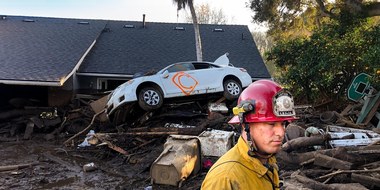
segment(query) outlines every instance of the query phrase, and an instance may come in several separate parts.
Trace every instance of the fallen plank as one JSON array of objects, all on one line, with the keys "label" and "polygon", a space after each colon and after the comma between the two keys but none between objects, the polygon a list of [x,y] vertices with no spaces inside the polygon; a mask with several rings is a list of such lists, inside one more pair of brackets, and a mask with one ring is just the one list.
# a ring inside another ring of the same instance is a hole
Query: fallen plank
[{"label": "fallen plank", "polygon": [[315,157],[314,165],[321,166],[327,168],[332,168],[337,169],[348,170],[352,168],[353,163],[348,162],[337,159],[326,155],[318,154]]},{"label": "fallen plank", "polygon": [[328,186],[335,190],[368,190],[367,188],[359,183],[344,183],[346,184],[341,183],[338,183],[334,184],[329,184]]},{"label": "fallen plank", "polygon": [[360,183],[364,185],[367,185],[380,187],[380,179],[379,179],[372,177],[364,175],[357,174],[353,173],[352,175],[351,173],[351,177],[352,181]]},{"label": "fallen plank", "polygon": [[59,158],[50,154],[50,153],[45,152],[41,154],[46,157],[50,160],[55,162],[65,167],[69,170],[71,171],[78,172],[78,174],[81,170],[81,168],[75,166],[70,164],[71,163],[66,162]]},{"label": "fallen plank", "polygon": [[364,167],[370,167],[371,168],[376,167],[380,167],[380,161],[376,161],[371,163],[369,163],[361,166]]},{"label": "fallen plank", "polygon": [[325,175],[332,172],[334,170],[332,169],[327,170],[315,169],[309,169],[307,170],[303,170],[302,173],[304,173],[307,177],[311,178],[315,178],[321,176],[321,175]]},{"label": "fallen plank", "polygon": [[350,135],[353,135],[353,138],[356,139],[366,139],[376,137],[380,137],[380,135],[379,134],[375,134],[371,135],[368,133],[358,133],[342,132],[331,132],[327,133],[329,134],[331,139],[341,139]]},{"label": "fallen plank", "polygon": [[308,152],[302,153],[293,153],[295,152],[289,153],[287,152],[282,150],[275,155],[276,159],[281,160],[281,161],[284,165],[281,166],[282,169],[287,170],[285,169],[294,170],[295,168],[299,168],[301,163],[305,163],[310,162],[318,154],[322,154],[326,155],[346,161],[353,163],[357,163],[363,161],[361,157],[349,155],[350,151],[352,152],[350,153],[356,154],[359,149],[359,147],[350,147],[349,151],[346,150],[347,147],[338,147],[338,148],[322,150]]},{"label": "fallen plank", "polygon": [[39,164],[37,161],[36,163],[26,164],[15,165],[5,166],[0,166],[0,171],[6,171],[20,169],[34,166]]},{"label": "fallen plank", "polygon": [[373,145],[369,146],[361,146],[355,147],[353,146],[349,147],[345,147],[346,150],[347,148],[347,152],[351,154],[380,154],[380,145]]},{"label": "fallen plank", "polygon": [[321,183],[317,181],[311,179],[307,177],[301,175],[297,175],[296,174],[295,179],[300,182],[306,187],[313,189],[323,190],[327,190],[331,189],[328,185]]},{"label": "fallen plank", "polygon": [[350,104],[339,114],[343,116],[349,112],[354,106],[355,105]]},{"label": "fallen plank", "polygon": [[347,126],[355,128],[362,129],[365,127],[365,124],[356,124],[345,118],[341,115],[335,111],[333,111],[335,115],[339,118],[337,122],[341,122],[346,124]]},{"label": "fallen plank", "polygon": [[379,136],[379,134],[375,132],[374,132],[371,130],[360,129],[345,127],[338,126],[332,125],[328,125],[327,128],[327,132],[339,132],[356,133],[364,133],[368,135],[369,136],[375,137]]},{"label": "fallen plank", "polygon": [[283,150],[287,152],[291,152],[290,151],[311,146],[320,145],[324,145],[325,141],[325,137],[323,136],[316,136],[314,137],[301,137],[293,139],[283,144],[282,149]]},{"label": "fallen plank", "polygon": [[87,136],[102,137],[109,135],[107,136],[119,136],[138,135],[142,136],[157,135],[168,135],[179,134],[179,132],[125,132],[123,133],[103,133],[91,134],[87,134]]},{"label": "fallen plank", "polygon": [[365,146],[375,142],[379,140],[380,140],[380,137],[376,137],[378,138],[359,139],[351,139],[333,140],[329,141],[329,143],[333,148],[337,147],[354,146]]}]

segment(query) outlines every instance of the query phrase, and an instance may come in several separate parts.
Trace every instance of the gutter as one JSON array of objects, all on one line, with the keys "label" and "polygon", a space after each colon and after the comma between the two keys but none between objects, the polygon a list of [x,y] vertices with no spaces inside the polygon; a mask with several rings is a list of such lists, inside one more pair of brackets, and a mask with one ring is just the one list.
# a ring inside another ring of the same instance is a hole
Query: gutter
[{"label": "gutter", "polygon": [[0,80],[0,83],[11,85],[28,85],[33,86],[31,85],[36,86],[51,86],[58,87],[63,85],[62,81],[58,82],[49,82],[33,81],[25,81],[9,80]]},{"label": "gutter", "polygon": [[117,74],[110,74],[94,73],[76,73],[77,76],[85,76],[100,77],[108,77],[123,78],[132,78],[133,76],[133,75]]}]

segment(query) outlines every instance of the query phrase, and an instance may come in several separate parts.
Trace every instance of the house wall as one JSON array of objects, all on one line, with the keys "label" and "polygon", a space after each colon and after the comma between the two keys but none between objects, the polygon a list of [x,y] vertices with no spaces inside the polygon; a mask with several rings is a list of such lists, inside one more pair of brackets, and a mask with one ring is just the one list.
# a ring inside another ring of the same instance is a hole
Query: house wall
[{"label": "house wall", "polygon": [[64,84],[63,86],[59,87],[49,87],[48,90],[47,95],[48,93],[48,106],[52,107],[57,106],[65,105],[73,102],[73,96],[74,94],[73,89],[74,91],[73,84],[73,77],[70,77]]},{"label": "house wall", "polygon": [[125,78],[115,77],[110,77],[90,76],[76,76],[76,81],[77,81],[75,86],[78,93],[91,93],[103,91],[109,91],[114,89],[121,84],[129,80],[130,80],[130,78],[124,77]]},{"label": "house wall", "polygon": [[87,90],[93,90],[97,89],[97,77],[81,76],[76,76],[77,78],[76,82],[77,81],[78,81],[76,87],[76,89]]}]

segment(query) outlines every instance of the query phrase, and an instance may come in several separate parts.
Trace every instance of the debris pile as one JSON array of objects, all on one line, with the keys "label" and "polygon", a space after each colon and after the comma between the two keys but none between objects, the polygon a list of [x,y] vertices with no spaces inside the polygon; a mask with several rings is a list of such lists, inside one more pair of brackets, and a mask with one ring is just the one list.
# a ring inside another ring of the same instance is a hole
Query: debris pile
[{"label": "debris pile", "polygon": [[[363,104],[348,105],[342,112],[332,111],[327,111],[319,114],[310,106],[298,106],[298,115],[300,120],[289,125],[286,130],[286,140],[281,151],[276,156],[280,169],[280,178],[284,183],[283,189],[343,189],[347,190],[354,189],[376,189],[380,188],[380,153],[380,145],[380,136],[376,121],[373,120],[371,116],[359,114],[363,112]],[[365,118],[363,123],[357,120],[361,118]]]},{"label": "debris pile", "polygon": [[[77,109],[69,107],[46,108],[36,107],[29,107],[5,111],[0,114],[0,142],[10,142],[34,140],[40,138],[48,142],[60,142],[61,147],[52,151],[59,155],[89,157],[81,167],[71,164],[47,152],[42,153],[43,157],[68,168],[75,166],[75,172],[82,170],[89,173],[105,173],[123,175],[131,178],[130,184],[122,186],[126,189],[157,186],[161,189],[174,189],[171,185],[152,184],[151,168],[165,149],[169,149],[165,145],[171,135],[195,136],[201,140],[202,157],[199,170],[186,176],[186,181],[180,181],[181,186],[186,189],[199,189],[208,170],[221,154],[218,150],[212,147],[217,143],[209,139],[212,131],[219,130],[227,132],[219,136],[227,145],[218,147],[224,152],[231,148],[241,134],[240,126],[228,124],[232,116],[231,108],[235,102],[229,102],[225,104],[224,100],[219,100],[214,103],[197,101],[163,106],[161,110],[154,112],[141,112],[133,121],[115,126],[107,121],[102,107],[104,99],[92,102],[82,102],[83,106]],[[364,103],[350,104],[344,109],[319,113],[312,105],[297,106],[297,116],[299,120],[289,124],[286,129],[285,140],[282,151],[276,154],[280,170],[280,179],[284,184],[282,189],[375,189],[379,188],[380,162],[379,130],[376,117],[378,105],[368,111],[363,111]],[[0,168],[13,168],[26,170],[32,167],[37,163],[25,163],[9,164]],[[117,162],[117,167],[111,169],[100,161]],[[211,147],[204,147],[208,143]]]}]

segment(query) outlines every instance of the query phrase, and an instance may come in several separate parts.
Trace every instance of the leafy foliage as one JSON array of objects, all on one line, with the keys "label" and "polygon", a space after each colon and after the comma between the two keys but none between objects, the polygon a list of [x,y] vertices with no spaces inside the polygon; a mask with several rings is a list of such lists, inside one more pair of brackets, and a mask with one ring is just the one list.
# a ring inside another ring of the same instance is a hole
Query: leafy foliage
[{"label": "leafy foliage", "polygon": [[366,0],[362,1],[352,0],[337,0],[333,1],[319,0],[251,0],[249,6],[255,15],[252,18],[254,23],[265,24],[268,29],[267,35],[273,38],[274,42],[281,42],[282,40],[292,38],[300,33],[313,31],[315,29],[320,28],[321,23],[332,22],[340,18],[340,11],[348,10],[351,12],[359,12],[366,13],[366,17],[380,16],[380,3],[376,0]]},{"label": "leafy foliage", "polygon": [[269,52],[266,53],[267,61],[273,61],[280,73],[275,78],[283,85],[291,89],[294,95],[307,97],[309,103],[316,102],[318,98],[322,97],[336,101],[344,99],[346,89],[352,78],[360,72],[366,72],[375,76],[380,68],[380,55],[377,54],[380,50],[380,27],[372,25],[372,19],[368,18],[364,15],[343,10],[340,13],[338,19],[333,20],[328,24],[323,24],[320,30],[314,30],[313,36],[307,37],[299,37],[281,42]]}]

